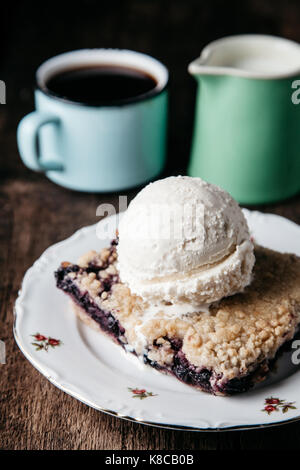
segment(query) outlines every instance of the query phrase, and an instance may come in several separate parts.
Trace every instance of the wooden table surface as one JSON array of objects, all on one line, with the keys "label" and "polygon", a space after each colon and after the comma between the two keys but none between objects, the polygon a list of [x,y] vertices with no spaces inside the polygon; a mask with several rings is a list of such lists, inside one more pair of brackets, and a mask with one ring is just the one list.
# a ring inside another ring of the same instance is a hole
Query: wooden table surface
[{"label": "wooden table surface", "polygon": [[[33,2],[10,2],[4,6],[4,26],[0,33],[0,78],[5,80],[7,87],[7,104],[0,106],[0,156],[1,168],[0,206],[0,339],[5,341],[7,349],[7,363],[0,366],[0,449],[154,449],[158,450],[221,449],[291,449],[300,446],[300,423],[262,430],[240,431],[225,433],[198,433],[163,430],[120,420],[89,408],[56,388],[34,369],[18,349],[12,335],[13,307],[24,273],[48,246],[67,237],[80,227],[97,222],[96,207],[103,202],[117,204],[118,194],[101,195],[76,193],[59,187],[47,180],[45,176],[27,170],[20,161],[16,146],[16,126],[21,117],[33,109],[32,91],[35,68],[45,59],[59,52],[84,47],[125,47],[147,52],[161,59],[169,67],[171,74],[171,87],[169,157],[165,175],[185,173],[192,129],[195,86],[185,69],[189,61],[197,56],[204,44],[217,37],[244,32],[269,33],[281,35],[300,41],[299,23],[300,9],[296,1],[213,1],[207,2],[174,0],[170,2],[133,0],[127,1],[98,2],[94,0],[72,4],[53,1],[50,8],[34,7]],[[300,196],[278,204],[259,207],[262,211],[280,214],[300,224]],[[130,199],[137,191],[129,191]]]}]

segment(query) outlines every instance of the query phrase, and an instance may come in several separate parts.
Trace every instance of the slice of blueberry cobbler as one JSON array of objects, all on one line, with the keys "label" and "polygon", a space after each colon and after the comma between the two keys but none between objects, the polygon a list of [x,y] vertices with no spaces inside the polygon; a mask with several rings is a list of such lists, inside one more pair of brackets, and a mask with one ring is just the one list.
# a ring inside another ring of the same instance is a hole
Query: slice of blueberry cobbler
[{"label": "slice of blueberry cobbler", "polygon": [[217,395],[230,395],[247,390],[265,377],[268,372],[270,363],[281,346],[293,337],[300,322],[300,259],[294,255],[282,254],[260,247],[255,250],[256,259],[253,282],[244,292],[224,299],[211,307],[209,312],[200,312],[177,318],[170,318],[162,311],[149,318],[146,314],[148,306],[139,297],[132,295],[128,287],[120,282],[117,269],[116,239],[109,247],[98,253],[91,251],[79,259],[77,264],[63,262],[55,274],[58,287],[70,296],[76,314],[87,324],[106,333],[127,351],[135,354],[147,364],[163,372],[170,373],[183,382],[204,391]]}]

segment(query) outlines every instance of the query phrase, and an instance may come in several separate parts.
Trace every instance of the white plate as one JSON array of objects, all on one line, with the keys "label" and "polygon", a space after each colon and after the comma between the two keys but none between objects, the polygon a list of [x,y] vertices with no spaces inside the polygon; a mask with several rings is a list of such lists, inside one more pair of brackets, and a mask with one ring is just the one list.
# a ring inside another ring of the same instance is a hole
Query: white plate
[{"label": "white plate", "polygon": [[[94,408],[117,416],[147,424],[178,429],[201,430],[222,430],[247,428],[272,425],[300,419],[300,370],[291,364],[292,349],[279,360],[279,365],[276,373],[271,373],[269,379],[249,392],[231,397],[217,397],[195,390],[172,377],[166,376],[148,367],[143,367],[134,356],[124,353],[122,349],[105,337],[81,323],[75,316],[69,307],[67,296],[56,288],[53,273],[64,259],[75,263],[80,255],[91,249],[99,250],[108,244],[110,240],[99,240],[96,235],[96,224],[79,230],[71,237],[47,249],[27,272],[24,278],[21,291],[15,305],[15,321],[14,332],[17,343],[28,360],[54,385],[81,401]],[[300,255],[300,227],[288,220],[278,216],[256,212],[245,211],[253,235],[257,243],[284,252],[288,251]],[[35,341],[33,337],[36,333],[62,341],[60,345],[37,351],[32,343],[45,344],[41,341]],[[271,396],[284,401],[275,405],[270,414],[263,410],[266,404],[265,400]],[[133,393],[129,388],[134,389],[145,390],[145,398],[137,393]],[[110,226],[117,220],[113,217],[102,221]],[[284,408],[284,403],[294,402],[293,407]],[[150,391],[153,395],[147,396]]]}]

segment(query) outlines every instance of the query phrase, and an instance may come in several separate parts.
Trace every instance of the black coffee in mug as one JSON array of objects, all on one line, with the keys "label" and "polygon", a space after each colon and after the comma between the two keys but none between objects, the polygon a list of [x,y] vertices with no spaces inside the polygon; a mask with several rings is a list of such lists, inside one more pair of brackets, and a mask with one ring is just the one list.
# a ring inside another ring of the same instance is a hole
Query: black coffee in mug
[{"label": "black coffee in mug", "polygon": [[50,77],[46,83],[46,86],[49,92],[61,98],[79,103],[91,105],[103,105],[120,104],[129,102],[145,95],[156,87],[157,81],[152,76],[141,70],[127,67],[101,64],[103,65],[88,65],[66,70]]}]

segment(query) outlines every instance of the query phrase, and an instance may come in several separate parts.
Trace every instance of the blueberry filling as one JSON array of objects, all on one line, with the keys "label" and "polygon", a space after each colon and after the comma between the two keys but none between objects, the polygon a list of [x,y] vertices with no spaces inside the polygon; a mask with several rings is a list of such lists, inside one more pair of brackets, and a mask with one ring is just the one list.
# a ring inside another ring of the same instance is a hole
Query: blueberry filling
[{"label": "blueberry filling", "polygon": [[[55,275],[58,287],[71,296],[72,300],[84,310],[92,319],[96,321],[103,330],[113,336],[119,343],[123,345],[121,338],[124,334],[125,330],[118,321],[112,314],[101,309],[93,302],[87,292],[81,292],[71,279],[65,276],[70,272],[69,267],[65,268],[61,267],[56,271]],[[105,280],[104,287],[104,291],[110,291],[112,285],[115,281],[111,278]],[[71,271],[74,272],[78,272],[77,266],[73,264]]]},{"label": "blueberry filling", "polygon": [[[190,385],[198,387],[202,390],[214,394],[231,395],[247,391],[256,384],[256,376],[262,377],[266,375],[269,369],[268,365],[266,361],[258,366],[253,372],[245,376],[237,377],[230,380],[224,379],[222,374],[218,374],[211,370],[205,367],[197,367],[190,363],[185,356],[182,350],[182,341],[177,338],[171,338],[164,337],[165,340],[169,341],[171,348],[175,351],[172,364],[168,367],[163,367],[155,361],[150,360],[146,354],[144,354],[144,363],[149,365],[159,370],[164,370],[171,373],[184,383]],[[156,347],[161,347],[161,345],[157,345],[155,340],[153,345]]]},{"label": "blueberry filling", "polygon": [[180,380],[187,384],[197,386],[206,391],[212,392],[212,387],[210,381],[213,372],[205,368],[200,369],[196,367],[189,363],[182,351],[178,351],[174,356],[173,364],[171,368],[174,375]]},{"label": "blueberry filling", "polygon": [[64,280],[65,276],[71,272],[75,272],[75,273],[80,271],[80,267],[77,265],[73,265],[71,264],[66,267],[62,267],[62,265],[55,273],[55,277],[57,281],[57,288],[58,287],[64,290],[66,290],[58,284],[60,283]]},{"label": "blueberry filling", "polygon": [[223,385],[223,387],[219,386],[216,388],[221,392],[225,393],[224,392],[228,395],[232,395],[238,393],[244,392],[249,390],[254,384],[252,373],[243,377],[241,377],[233,378]]}]

